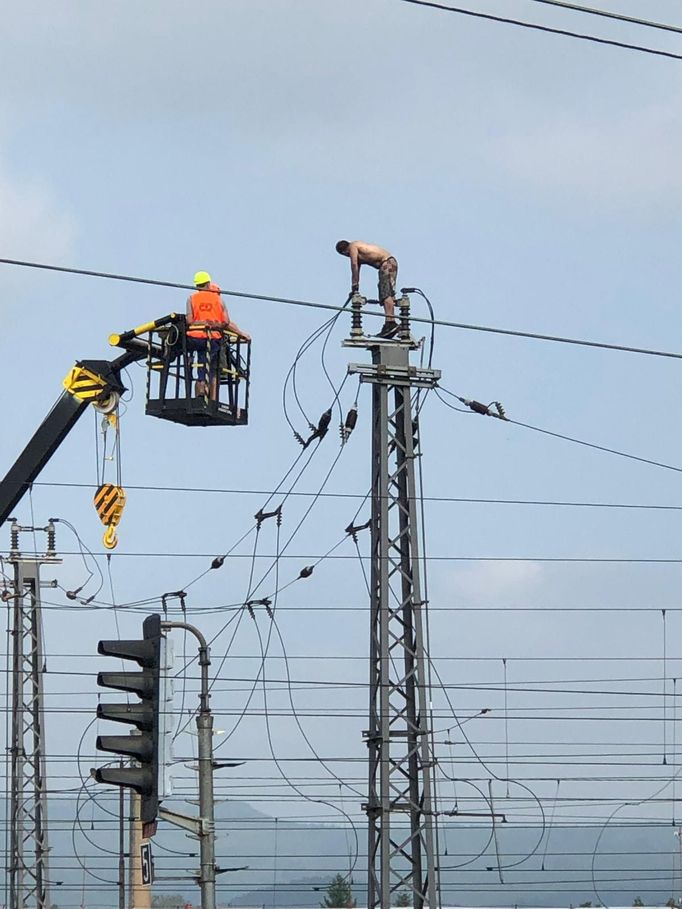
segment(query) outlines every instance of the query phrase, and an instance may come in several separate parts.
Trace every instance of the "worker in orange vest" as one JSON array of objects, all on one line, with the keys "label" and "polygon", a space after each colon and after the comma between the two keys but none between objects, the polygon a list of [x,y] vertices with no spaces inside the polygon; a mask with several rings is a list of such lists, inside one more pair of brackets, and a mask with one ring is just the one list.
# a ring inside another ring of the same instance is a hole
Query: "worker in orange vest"
[{"label": "worker in orange vest", "polygon": [[[204,271],[199,271],[194,275],[195,292],[188,297],[186,313],[188,322],[187,339],[188,349],[196,351],[198,355],[198,375],[195,391],[197,396],[209,395],[212,400],[217,400],[218,385],[217,374],[219,355],[224,336],[223,331],[226,329],[246,340],[251,340],[250,336],[231,321],[222,299],[219,287],[212,283],[210,274]],[[208,364],[208,384],[207,381],[207,362]]]}]

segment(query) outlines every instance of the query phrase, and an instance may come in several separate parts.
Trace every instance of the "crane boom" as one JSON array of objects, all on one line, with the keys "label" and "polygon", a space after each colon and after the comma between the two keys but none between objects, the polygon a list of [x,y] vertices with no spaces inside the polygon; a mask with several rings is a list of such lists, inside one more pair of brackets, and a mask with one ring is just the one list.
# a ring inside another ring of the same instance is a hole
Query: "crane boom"
[{"label": "crane boom", "polygon": [[[247,425],[250,354],[250,339],[224,332],[221,342],[221,361],[209,366],[217,375],[215,397],[192,395],[192,377],[196,356],[201,367],[201,355],[187,342],[187,327],[185,315],[171,314],[118,334],[112,334],[109,339],[111,345],[122,349],[123,353],[113,360],[83,360],[76,363],[62,383],[65,389],[0,483],[0,527],[6,521],[90,404],[102,413],[109,414],[115,409],[121,394],[126,390],[121,381],[121,372],[130,364],[146,359],[148,372],[146,413],[191,426]],[[101,518],[111,529],[117,523],[110,511],[123,508],[125,497],[121,489],[106,484],[99,489],[106,499],[107,519],[97,508]],[[207,343],[212,343],[214,328],[207,330]],[[157,397],[150,397],[151,377]],[[204,364],[211,359],[208,351],[204,356]],[[222,400],[219,395],[221,389],[227,394]]]},{"label": "crane boom", "polygon": [[76,371],[89,377],[91,393],[84,398],[77,390],[66,389],[59,397],[30,440],[0,483],[0,527],[8,519],[31,485],[36,479],[90,404],[110,397],[112,393],[121,394],[125,389],[120,380],[121,371],[127,366],[148,356],[150,347],[144,341],[133,339],[126,343],[126,352],[112,361],[100,360],[89,360],[79,361],[69,375]]}]

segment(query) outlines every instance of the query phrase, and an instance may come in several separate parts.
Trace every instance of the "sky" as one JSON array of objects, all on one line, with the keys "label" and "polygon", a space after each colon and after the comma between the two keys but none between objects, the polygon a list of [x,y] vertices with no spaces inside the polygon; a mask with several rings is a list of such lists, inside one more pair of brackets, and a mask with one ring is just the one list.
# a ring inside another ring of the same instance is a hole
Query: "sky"
[{"label": "sky", "polygon": [[[380,243],[399,259],[399,286],[422,287],[441,320],[679,352],[682,320],[678,306],[682,131],[680,62],[387,0],[259,0],[63,3],[24,2],[4,9],[0,110],[0,257],[189,283],[195,271],[207,269],[223,289],[341,306],[350,288],[349,263],[333,251],[340,237]],[[433,694],[438,730],[490,708],[470,725],[472,749],[458,733],[455,757],[459,778],[491,783],[517,826],[540,813],[493,775],[526,781],[555,823],[645,816],[674,827],[680,615],[679,510],[426,501],[425,528],[433,662],[451,697]],[[97,474],[94,415],[86,414],[45,470],[16,516],[25,525],[58,517],[73,524],[105,576],[93,610],[64,597],[88,577],[71,530],[57,527],[64,565],[47,571],[62,587],[45,593],[47,735],[55,788],[81,785],[73,760],[81,740],[81,772],[97,762],[94,746],[98,638],[137,635],[146,611],[168,590],[188,589],[187,615],[212,639],[216,687],[212,702],[226,755],[250,761],[220,787],[226,797],[242,798],[273,817],[335,817],[287,787],[280,801],[253,781],[262,771],[275,776],[260,688],[246,705],[270,627],[266,616],[243,617],[255,540],[248,536],[222,568],[188,585],[243,535],[300,450],[282,414],[283,382],[301,344],[328,316],[321,310],[229,297],[230,315],[254,337],[249,427],[195,430],[144,417],[144,370],[132,367],[121,433],[122,476],[129,493],[117,550],[107,563],[91,493]],[[677,472],[590,449],[513,424],[452,411],[431,394],[420,415],[426,497],[680,506],[679,361],[442,327],[436,330],[434,360],[444,388],[466,398],[500,401],[515,421],[678,467]],[[0,472],[7,470],[61,391],[61,380],[77,359],[111,357],[107,336],[184,307],[184,292],[1,265],[2,358]],[[347,542],[278,598],[279,626],[296,688],[296,710],[316,752],[337,759],[336,772],[363,785],[368,633],[366,589],[354,546]],[[323,491],[363,496],[370,484],[370,396],[349,377],[340,396],[344,412],[358,399],[359,425],[341,453],[335,423],[295,490]],[[340,541],[361,499],[289,496],[280,539],[286,541],[313,502],[278,569],[283,584]],[[681,53],[680,37],[520,0],[474,0],[473,9]],[[285,713],[270,722],[275,753],[292,759],[312,754],[291,715],[280,643],[275,634],[268,650],[269,706]],[[307,416],[315,422],[332,401],[316,344],[297,366],[297,388]],[[350,326],[339,319],[325,349],[325,363],[336,386],[365,354],[340,346]],[[598,6],[680,25],[677,0],[594,2]],[[267,571],[277,547],[276,528],[265,523],[257,543],[254,577]],[[179,676],[183,711],[196,693],[196,677]],[[362,840],[364,820],[358,795],[345,793]],[[678,885],[682,873],[671,829],[669,867]],[[288,391],[287,402],[300,433],[308,427]],[[374,297],[374,275],[362,273],[362,292]],[[160,487],[237,490],[217,493],[171,491]],[[194,743],[183,734],[176,745],[190,757]],[[562,793],[580,803],[554,802],[558,775]],[[427,317],[422,299],[413,294],[413,314]],[[293,759],[288,772],[309,774],[310,767]],[[491,904],[486,891],[459,899]],[[529,858],[524,879],[542,874]],[[257,595],[277,586],[271,573]],[[192,647],[178,638],[179,660]],[[638,755],[619,773],[627,751]],[[444,763],[451,746],[437,744]]]}]

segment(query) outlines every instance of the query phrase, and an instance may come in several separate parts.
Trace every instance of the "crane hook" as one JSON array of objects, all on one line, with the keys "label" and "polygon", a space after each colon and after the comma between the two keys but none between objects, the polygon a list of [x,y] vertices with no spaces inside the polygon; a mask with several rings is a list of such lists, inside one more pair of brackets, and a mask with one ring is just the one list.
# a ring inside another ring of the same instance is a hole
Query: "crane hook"
[{"label": "crane hook", "polygon": [[116,529],[113,525],[107,528],[103,536],[103,544],[107,549],[112,550],[116,547],[118,543],[118,539]]}]

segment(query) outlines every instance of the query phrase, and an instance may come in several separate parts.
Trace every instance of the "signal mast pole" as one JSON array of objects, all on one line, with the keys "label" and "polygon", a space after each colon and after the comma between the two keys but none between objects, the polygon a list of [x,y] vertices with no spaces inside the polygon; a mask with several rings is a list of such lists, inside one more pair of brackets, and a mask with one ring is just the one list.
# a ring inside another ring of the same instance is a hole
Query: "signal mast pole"
[{"label": "signal mast pole", "polygon": [[343,346],[369,349],[373,365],[349,364],[349,371],[372,385],[372,483],[371,502],[370,677],[369,728],[365,733],[369,754],[368,803],[364,806],[368,819],[368,909],[389,909],[399,892],[407,892],[415,909],[438,909],[438,890],[433,799],[433,758],[430,745],[428,676],[426,666],[418,536],[417,494],[414,461],[419,456],[418,415],[412,412],[412,390],[435,388],[441,373],[436,370],[409,365],[409,354],[419,346],[410,334],[409,299],[405,294],[399,302],[400,323],[397,335],[389,340],[368,337],[363,334],[361,308],[367,301],[356,294],[352,300],[353,319],[350,337]]},{"label": "signal mast pole", "polygon": [[[49,887],[47,819],[47,794],[45,766],[43,691],[44,655],[42,633],[40,569],[42,565],[62,563],[55,553],[55,529],[52,521],[42,528],[23,527],[13,520],[11,527],[11,537],[9,561],[14,567],[13,591],[3,590],[3,599],[11,602],[12,672],[12,704],[11,779],[9,830],[9,909],[50,909]],[[47,537],[46,553],[22,554],[19,549],[20,532],[45,533]]]}]

